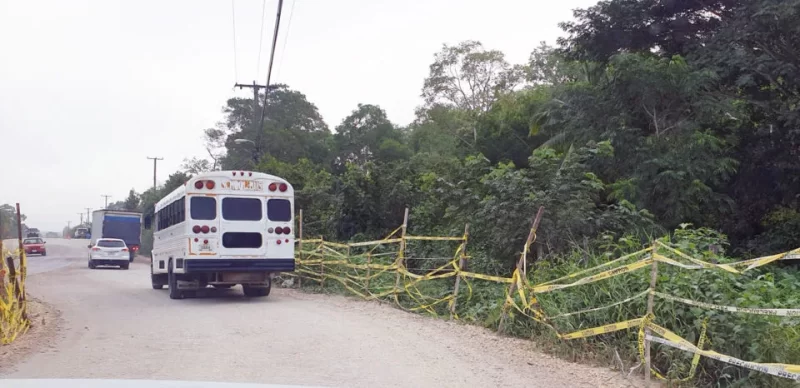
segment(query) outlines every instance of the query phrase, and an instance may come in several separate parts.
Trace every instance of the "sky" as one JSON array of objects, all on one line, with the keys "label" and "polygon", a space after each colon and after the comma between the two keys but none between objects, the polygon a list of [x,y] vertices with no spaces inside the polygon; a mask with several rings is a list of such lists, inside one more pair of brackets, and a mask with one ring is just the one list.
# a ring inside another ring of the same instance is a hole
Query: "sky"
[{"label": "sky", "polygon": [[[152,186],[153,164],[147,157],[164,157],[158,164],[158,182],[180,168],[183,158],[204,157],[203,129],[213,127],[222,119],[222,108],[229,97],[251,97],[252,91],[233,89],[235,83],[265,82],[278,0],[69,0],[0,0],[0,150],[5,160],[1,171],[0,204],[19,202],[30,227],[59,232],[68,222],[77,224],[81,212],[104,207],[104,194],[111,195],[110,201],[123,200],[132,188],[140,192]],[[420,92],[433,57],[443,44],[453,45],[465,40],[478,40],[488,49],[503,50],[509,63],[524,63],[541,40],[553,44],[562,33],[557,22],[572,20],[572,9],[592,6],[597,0],[564,0],[557,2],[522,0],[285,0],[271,82],[284,83],[306,95],[332,129],[361,103],[380,105],[395,124],[405,125],[412,121],[414,109],[422,103]]]}]

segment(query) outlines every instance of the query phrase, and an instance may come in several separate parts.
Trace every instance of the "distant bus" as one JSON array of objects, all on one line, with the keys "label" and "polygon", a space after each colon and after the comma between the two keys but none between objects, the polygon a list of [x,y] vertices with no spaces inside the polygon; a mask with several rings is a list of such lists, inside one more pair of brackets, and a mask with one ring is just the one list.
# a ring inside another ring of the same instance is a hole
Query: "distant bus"
[{"label": "distant bus", "polygon": [[151,260],[151,280],[153,289],[160,289],[167,284],[170,298],[179,299],[209,285],[219,288],[228,288],[241,283],[245,295],[252,297],[268,296],[274,273],[294,271],[294,194],[292,186],[284,178],[257,172],[235,171],[216,171],[198,174],[156,203],[154,217],[145,218],[145,228],[154,228],[154,239]]}]

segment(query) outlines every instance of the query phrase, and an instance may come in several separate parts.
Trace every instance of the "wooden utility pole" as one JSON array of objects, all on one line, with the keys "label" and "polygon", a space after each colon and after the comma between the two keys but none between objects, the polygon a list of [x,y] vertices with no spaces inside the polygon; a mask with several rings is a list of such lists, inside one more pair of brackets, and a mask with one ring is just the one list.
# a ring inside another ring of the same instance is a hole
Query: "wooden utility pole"
[{"label": "wooden utility pole", "polygon": [[153,186],[154,194],[157,186],[156,182],[157,172],[157,161],[162,160],[165,158],[155,157],[147,157],[147,159],[149,159],[153,160]]},{"label": "wooden utility pole", "polygon": [[[263,130],[263,112],[260,108],[259,101],[259,89],[265,89],[265,96],[264,100],[266,105],[267,97],[267,93],[271,90],[275,90],[278,88],[273,85],[260,85],[255,81],[253,81],[252,85],[235,83],[235,87],[239,87],[239,89],[248,88],[253,88],[253,124],[256,137],[254,143],[254,163],[258,164],[259,159],[261,155],[261,134]],[[260,126],[262,127],[258,127],[259,120],[262,120]]]},{"label": "wooden utility pole", "polygon": [[108,207],[108,199],[112,196],[110,195],[102,195],[100,196],[105,198],[105,202],[104,209],[107,209]]},{"label": "wooden utility pole", "polygon": [[83,214],[82,212],[78,212],[80,213],[76,213],[80,216],[80,222],[79,226],[83,224],[84,223],[83,218]]},{"label": "wooden utility pole", "polygon": [[264,85],[260,85],[255,81],[253,81],[252,85],[246,84],[241,84],[237,83],[234,85],[240,89],[247,88],[253,88],[253,103],[254,121],[254,125],[260,117],[261,111],[258,109],[260,108],[259,101],[259,92],[261,89],[274,90],[278,88],[273,85],[268,86]]},{"label": "wooden utility pole", "polygon": [[91,219],[90,214],[91,208],[86,208],[86,222],[90,224],[91,223]]}]

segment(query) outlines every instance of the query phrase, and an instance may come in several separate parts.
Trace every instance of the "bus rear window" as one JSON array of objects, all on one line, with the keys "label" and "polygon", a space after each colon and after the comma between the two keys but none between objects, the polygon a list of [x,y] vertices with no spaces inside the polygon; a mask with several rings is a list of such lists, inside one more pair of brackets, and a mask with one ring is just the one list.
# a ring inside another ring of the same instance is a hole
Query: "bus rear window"
[{"label": "bus rear window", "polygon": [[269,199],[267,202],[267,216],[270,221],[286,222],[291,220],[292,215],[291,204],[289,200],[283,199]]},{"label": "bus rear window", "polygon": [[235,232],[228,232],[223,234],[222,239],[222,245],[226,248],[260,248],[262,245],[262,237],[261,233]]},{"label": "bus rear window", "polygon": [[192,197],[190,203],[191,218],[195,220],[212,220],[216,219],[216,199],[211,197]]},{"label": "bus rear window", "polygon": [[224,220],[243,221],[259,221],[262,219],[261,200],[257,198],[222,198],[222,215]]}]

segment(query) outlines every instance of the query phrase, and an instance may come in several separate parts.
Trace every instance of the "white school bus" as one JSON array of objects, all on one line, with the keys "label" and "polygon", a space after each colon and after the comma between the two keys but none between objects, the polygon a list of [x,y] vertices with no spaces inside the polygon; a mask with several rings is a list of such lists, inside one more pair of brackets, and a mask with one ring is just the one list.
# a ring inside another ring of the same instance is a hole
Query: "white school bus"
[{"label": "white school bus", "polygon": [[219,288],[228,288],[241,283],[245,295],[251,297],[268,296],[274,273],[294,271],[294,194],[292,186],[282,178],[264,173],[241,171],[217,171],[198,174],[156,203],[154,217],[145,220],[145,227],[154,229],[154,239],[151,260],[151,279],[153,289],[160,289],[168,285],[170,299],[180,299],[210,285]]}]

